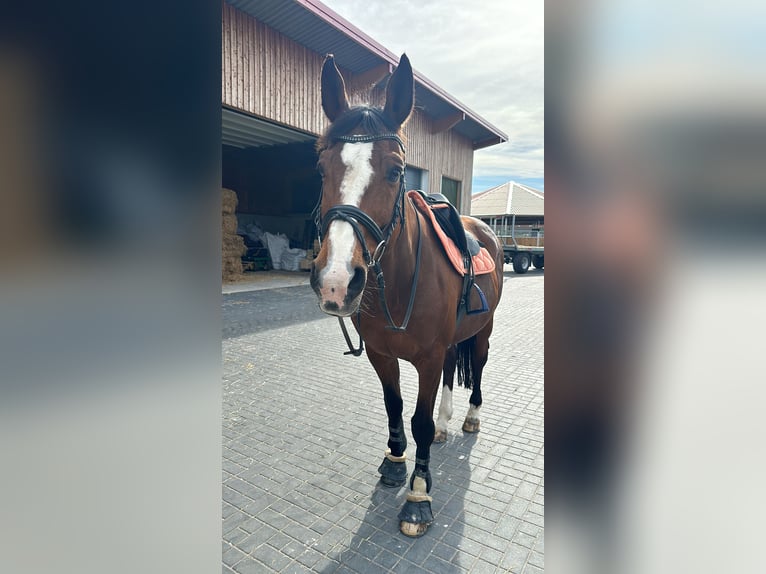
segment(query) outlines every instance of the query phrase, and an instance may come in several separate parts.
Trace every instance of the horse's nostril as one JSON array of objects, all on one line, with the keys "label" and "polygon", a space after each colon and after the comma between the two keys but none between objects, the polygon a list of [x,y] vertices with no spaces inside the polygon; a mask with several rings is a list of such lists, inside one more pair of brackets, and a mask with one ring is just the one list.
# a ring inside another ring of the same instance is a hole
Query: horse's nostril
[{"label": "horse's nostril", "polygon": [[366,274],[364,268],[360,267],[355,267],[354,274],[348,286],[348,294],[352,297],[357,295],[363,289],[366,278]]}]

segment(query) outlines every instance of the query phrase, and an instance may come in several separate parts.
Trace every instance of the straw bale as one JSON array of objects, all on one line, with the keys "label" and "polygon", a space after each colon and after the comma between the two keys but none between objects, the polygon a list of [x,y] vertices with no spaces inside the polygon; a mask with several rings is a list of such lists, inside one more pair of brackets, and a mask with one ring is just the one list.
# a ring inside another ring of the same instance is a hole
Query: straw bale
[{"label": "straw bale", "polygon": [[242,275],[243,272],[241,259],[238,256],[233,258],[224,258],[222,261],[222,278],[225,280],[229,280],[237,278]]},{"label": "straw bale", "polygon": [[224,214],[222,217],[222,229],[224,234],[236,234],[237,230],[238,223],[236,215],[230,214]]},{"label": "straw bale", "polygon": [[236,251],[237,256],[243,255],[247,250],[242,237],[237,235],[223,234],[222,249],[224,251]]},{"label": "straw bale", "polygon": [[222,188],[222,214],[234,214],[236,210],[238,203],[238,198],[236,194],[233,190]]},{"label": "straw bale", "polygon": [[222,259],[222,265],[225,270],[232,271],[241,272],[241,264],[242,266],[241,258],[237,257],[227,257]]},{"label": "straw bale", "polygon": [[222,258],[231,258],[242,257],[243,251],[239,248],[222,248]]}]

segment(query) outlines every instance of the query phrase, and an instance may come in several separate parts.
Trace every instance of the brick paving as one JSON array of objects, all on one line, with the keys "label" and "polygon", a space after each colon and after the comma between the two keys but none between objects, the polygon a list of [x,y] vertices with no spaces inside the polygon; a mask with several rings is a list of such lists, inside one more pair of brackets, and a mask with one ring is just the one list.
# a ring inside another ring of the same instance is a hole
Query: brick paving
[{"label": "brick paving", "polygon": [[[379,487],[377,469],[386,446],[387,424],[380,385],[367,359],[342,356],[345,347],[336,320],[320,313],[308,286],[224,295],[223,466],[223,571],[243,574],[277,572],[366,573],[381,572],[461,573],[505,572],[532,574],[543,571],[544,540],[543,415],[543,271],[532,271],[523,277],[506,271],[503,298],[496,314],[489,360],[484,373],[481,433],[465,435],[460,428],[468,405],[468,392],[456,386],[447,443],[431,447],[434,522],[423,538],[411,539],[399,534],[397,514],[404,501],[405,490]],[[408,436],[408,471],[413,471],[415,443],[408,428],[417,392],[416,371],[402,361],[403,415]]]}]

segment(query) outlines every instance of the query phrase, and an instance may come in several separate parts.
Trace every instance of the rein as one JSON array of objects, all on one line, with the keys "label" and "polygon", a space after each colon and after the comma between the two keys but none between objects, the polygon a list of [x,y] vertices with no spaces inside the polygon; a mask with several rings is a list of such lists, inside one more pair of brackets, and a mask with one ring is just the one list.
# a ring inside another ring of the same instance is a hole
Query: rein
[{"label": "rein", "polygon": [[[368,267],[376,276],[380,303],[388,324],[386,328],[399,332],[404,332],[409,322],[414,305],[419,275],[421,259],[421,238],[422,233],[420,219],[415,209],[418,233],[415,267],[407,310],[403,321],[398,327],[391,315],[385,296],[385,281],[381,261],[397,223],[401,220],[402,227],[405,222],[405,176],[403,172],[400,178],[400,185],[389,222],[381,228],[370,216],[354,205],[340,204],[329,208],[325,214],[321,217],[321,194],[315,212],[315,222],[318,232],[320,244],[331,223],[336,220],[344,221],[350,224],[362,248],[363,256]],[[348,143],[367,143],[383,140],[394,140],[405,154],[405,147],[400,137],[393,132],[375,135],[354,135],[338,136],[337,140]],[[360,338],[359,345],[356,349],[352,344],[342,317],[338,317],[343,334],[349,349],[345,354],[360,356],[364,348],[362,337],[359,328],[355,326]],[[376,248],[370,254],[362,230],[362,226],[370,233],[376,242]],[[361,319],[361,313],[357,310],[357,326]]]}]

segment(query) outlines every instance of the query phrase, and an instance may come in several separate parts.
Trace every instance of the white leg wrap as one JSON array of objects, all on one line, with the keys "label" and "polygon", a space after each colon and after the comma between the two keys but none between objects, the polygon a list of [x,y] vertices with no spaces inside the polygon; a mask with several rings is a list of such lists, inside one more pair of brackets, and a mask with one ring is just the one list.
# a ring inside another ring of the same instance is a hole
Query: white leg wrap
[{"label": "white leg wrap", "polygon": [[406,452],[401,456],[398,457],[391,454],[391,452],[390,448],[385,450],[385,457],[392,462],[398,463],[401,462],[405,462],[406,460]]},{"label": "white leg wrap", "polygon": [[406,499],[411,502],[432,501],[432,497],[427,494],[427,484],[424,478],[416,476],[413,481],[412,490],[407,493]]},{"label": "white leg wrap", "polygon": [[438,416],[435,426],[437,431],[441,430],[446,432],[448,422],[452,417],[453,410],[452,405],[452,392],[447,386],[443,386]]}]

